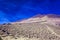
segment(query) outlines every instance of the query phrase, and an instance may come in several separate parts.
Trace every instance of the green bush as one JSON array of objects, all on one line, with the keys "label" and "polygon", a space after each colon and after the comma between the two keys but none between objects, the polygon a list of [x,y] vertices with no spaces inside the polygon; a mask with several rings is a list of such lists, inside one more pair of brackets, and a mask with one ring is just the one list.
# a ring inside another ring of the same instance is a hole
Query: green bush
[{"label": "green bush", "polygon": [[1,36],[0,39],[1,40],[2,40]]}]

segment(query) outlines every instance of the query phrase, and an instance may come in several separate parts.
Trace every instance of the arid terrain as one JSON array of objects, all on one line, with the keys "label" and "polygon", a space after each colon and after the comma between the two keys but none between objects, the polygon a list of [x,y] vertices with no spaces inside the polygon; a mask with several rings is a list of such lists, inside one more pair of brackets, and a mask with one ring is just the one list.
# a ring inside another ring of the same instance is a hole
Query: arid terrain
[{"label": "arid terrain", "polygon": [[[2,25],[0,25],[0,36],[3,40],[60,40],[60,18],[52,18],[52,17],[50,17],[50,16],[48,17],[48,16],[43,16],[42,18],[41,16],[33,17],[25,20],[23,20],[19,22],[7,23],[7,24],[2,24]],[[49,17],[50,17],[50,18]]]}]

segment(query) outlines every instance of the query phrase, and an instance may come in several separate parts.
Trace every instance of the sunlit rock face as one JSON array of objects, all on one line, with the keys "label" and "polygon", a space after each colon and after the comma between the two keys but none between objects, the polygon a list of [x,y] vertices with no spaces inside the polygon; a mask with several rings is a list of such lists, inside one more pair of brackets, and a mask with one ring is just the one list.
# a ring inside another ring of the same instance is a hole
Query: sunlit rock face
[{"label": "sunlit rock face", "polygon": [[48,16],[48,22],[56,24],[60,24],[60,15],[51,14],[46,16]]}]

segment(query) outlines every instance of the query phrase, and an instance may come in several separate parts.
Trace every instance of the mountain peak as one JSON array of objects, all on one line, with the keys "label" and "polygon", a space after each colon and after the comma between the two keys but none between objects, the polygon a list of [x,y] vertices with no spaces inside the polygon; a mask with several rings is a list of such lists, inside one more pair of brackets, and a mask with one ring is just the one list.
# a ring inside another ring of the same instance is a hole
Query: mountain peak
[{"label": "mountain peak", "polygon": [[[38,14],[34,16],[27,19],[23,19],[19,21],[16,21],[15,23],[32,23],[32,22],[40,22],[40,21],[51,20],[52,21],[52,20],[57,20],[57,21],[60,20],[60,15],[56,15],[56,14],[47,14],[45,15],[45,14]],[[50,19],[50,18],[52,18]],[[53,19],[51,20],[51,19]]]},{"label": "mountain peak", "polygon": [[52,14],[51,14],[46,15],[50,18],[60,18],[60,15]]},{"label": "mountain peak", "polygon": [[40,18],[45,16],[41,14],[38,14],[32,17],[33,18],[39,17]]}]

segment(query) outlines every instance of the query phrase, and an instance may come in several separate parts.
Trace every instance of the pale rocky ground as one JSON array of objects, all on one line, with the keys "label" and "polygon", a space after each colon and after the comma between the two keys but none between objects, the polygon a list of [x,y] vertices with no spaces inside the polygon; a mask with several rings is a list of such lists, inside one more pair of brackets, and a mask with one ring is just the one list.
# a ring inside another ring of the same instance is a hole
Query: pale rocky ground
[{"label": "pale rocky ground", "polygon": [[[34,23],[33,21],[26,22],[24,23],[24,21],[22,23],[21,22],[16,22],[17,23],[5,24],[5,25],[0,25],[0,36],[2,37],[3,40],[60,40],[60,25],[56,25],[55,22],[52,21],[47,21],[47,17],[46,16],[40,19],[38,17],[37,20],[35,19]],[[29,20],[30,20],[30,19]],[[39,19],[39,20],[38,20]],[[39,21],[40,20],[40,21]]]}]

